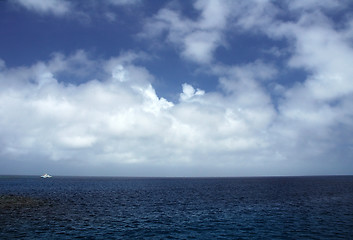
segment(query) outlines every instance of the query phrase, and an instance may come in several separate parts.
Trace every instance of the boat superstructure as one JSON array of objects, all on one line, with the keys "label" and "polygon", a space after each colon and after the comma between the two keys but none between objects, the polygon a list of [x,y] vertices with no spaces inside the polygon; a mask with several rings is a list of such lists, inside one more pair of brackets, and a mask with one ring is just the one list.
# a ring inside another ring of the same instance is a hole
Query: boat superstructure
[{"label": "boat superstructure", "polygon": [[40,177],[42,178],[51,178],[52,176],[46,173],[45,174]]}]

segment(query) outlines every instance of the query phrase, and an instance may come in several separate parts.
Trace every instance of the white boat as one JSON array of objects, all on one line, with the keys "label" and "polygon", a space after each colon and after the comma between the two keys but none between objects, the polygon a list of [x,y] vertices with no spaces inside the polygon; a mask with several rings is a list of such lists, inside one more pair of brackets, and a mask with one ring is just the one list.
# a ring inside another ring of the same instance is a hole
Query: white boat
[{"label": "white boat", "polygon": [[42,178],[51,178],[52,176],[46,173],[45,174],[40,177]]}]

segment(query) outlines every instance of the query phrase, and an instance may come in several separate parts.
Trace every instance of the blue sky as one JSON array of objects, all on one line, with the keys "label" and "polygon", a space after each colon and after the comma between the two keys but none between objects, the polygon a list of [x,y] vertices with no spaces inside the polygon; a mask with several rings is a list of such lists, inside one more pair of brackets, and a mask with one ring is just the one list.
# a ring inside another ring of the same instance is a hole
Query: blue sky
[{"label": "blue sky", "polygon": [[84,1],[54,0],[14,0],[0,2],[0,152],[1,174],[41,174],[46,171],[53,175],[178,176],[231,176],[353,174],[353,82],[353,31],[352,2],[347,0],[302,0],[281,1],[251,0],[247,1],[227,0],[164,1],[124,0]]}]

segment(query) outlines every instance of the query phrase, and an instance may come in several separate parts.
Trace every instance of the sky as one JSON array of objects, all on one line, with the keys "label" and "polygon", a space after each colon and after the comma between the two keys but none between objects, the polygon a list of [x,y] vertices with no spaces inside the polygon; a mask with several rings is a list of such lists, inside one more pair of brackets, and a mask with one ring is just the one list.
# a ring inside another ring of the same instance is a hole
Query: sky
[{"label": "sky", "polygon": [[66,0],[2,0],[0,7],[0,174],[22,174],[37,175],[47,172],[52,175],[193,177],[313,175],[330,175],[353,174],[353,2],[349,0],[198,0],[191,1],[103,0],[70,1]]}]

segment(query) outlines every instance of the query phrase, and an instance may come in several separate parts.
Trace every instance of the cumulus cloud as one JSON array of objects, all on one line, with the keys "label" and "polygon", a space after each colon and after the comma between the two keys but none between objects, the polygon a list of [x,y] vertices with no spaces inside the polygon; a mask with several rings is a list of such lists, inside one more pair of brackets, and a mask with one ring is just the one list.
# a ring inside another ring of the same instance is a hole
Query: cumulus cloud
[{"label": "cumulus cloud", "polygon": [[[132,52],[109,60],[93,61],[103,73],[104,79],[94,79],[78,84],[64,83],[58,77],[62,71],[73,71],[70,67],[73,62],[90,62],[85,52],[79,51],[71,56],[54,54],[52,59],[47,62],[40,62],[28,67],[4,69],[0,75],[1,90],[0,95],[1,115],[0,128],[2,144],[0,153],[3,158],[13,156],[24,158],[35,154],[47,159],[57,161],[71,160],[77,162],[96,164],[110,163],[119,164],[154,164],[158,166],[192,166],[201,164],[206,166],[221,165],[230,160],[235,153],[239,152],[239,159],[232,164],[241,166],[246,163],[244,154],[266,147],[266,143],[260,132],[267,127],[273,114],[270,104],[261,92],[253,94],[253,102],[260,101],[264,103],[259,107],[244,100],[244,96],[234,89],[226,95],[214,92],[207,93],[188,84],[183,84],[179,102],[173,103],[157,95],[151,84],[153,77],[146,69],[133,63],[134,59]],[[257,87],[250,85],[246,87],[251,91]],[[223,158],[218,159],[217,154],[223,154]],[[77,67],[78,75],[81,70]]]},{"label": "cumulus cloud", "polygon": [[[68,56],[58,53],[53,54],[49,61],[15,68],[7,68],[4,60],[0,62],[0,159],[17,159],[38,158],[52,161],[93,166],[147,166],[178,175],[183,175],[182,170],[203,171],[186,175],[205,175],[306,174],[347,173],[351,170],[353,117],[352,113],[353,91],[351,63],[353,54],[351,20],[346,24],[335,23],[326,13],[342,8],[346,2],[324,5],[317,1],[309,1],[307,5],[297,1],[286,1],[280,5],[272,1],[199,1],[194,2],[194,8],[200,14],[193,18],[187,18],[177,9],[170,7],[164,8],[146,22],[143,34],[162,39],[178,48],[183,59],[207,65],[207,73],[218,79],[218,88],[213,91],[204,91],[186,82],[181,87],[178,100],[173,102],[160,96],[153,87],[154,77],[138,60],[147,60],[149,55],[129,51],[109,59],[94,59],[82,49]],[[285,60],[283,67],[291,69],[302,69],[308,74],[304,79],[296,80],[290,85],[282,84],[287,79],[279,79],[281,69],[276,64],[261,59],[239,65],[226,65],[215,59],[214,51],[225,42],[225,31],[259,34],[276,41],[285,41],[286,55],[279,54],[282,49],[272,48],[273,55]],[[283,9],[291,16],[287,19],[283,19]]]},{"label": "cumulus cloud", "polygon": [[302,67],[307,69],[312,72],[312,76],[305,82],[306,87],[314,98],[325,100],[332,100],[340,97],[353,91],[353,88],[351,82],[352,71],[348,63],[352,61],[352,54],[353,52],[349,41],[343,37],[341,31],[334,30],[333,26],[325,21],[319,22],[317,20],[309,26],[307,26],[307,22],[322,17],[320,16],[310,15],[312,16],[306,16],[301,19],[297,27],[293,32],[296,37],[295,53],[290,60],[289,64],[293,67]]},{"label": "cumulus cloud", "polygon": [[72,10],[71,7],[71,3],[65,0],[47,0],[43,1],[39,0],[16,0],[12,2],[19,4],[29,10],[37,12],[41,14],[53,14],[57,16],[61,16],[66,14],[70,12]]},{"label": "cumulus cloud", "polygon": [[191,99],[195,96],[201,96],[205,94],[205,91],[198,89],[195,92],[195,89],[190,85],[186,83],[185,82],[182,86],[183,91],[180,95],[180,101],[186,101]]},{"label": "cumulus cloud", "polygon": [[[214,67],[214,73],[220,77],[220,92],[208,92],[198,89],[187,83],[183,84],[179,102],[172,102],[158,96],[152,84],[154,77],[143,66],[136,64],[136,60],[146,57],[142,54],[127,52],[115,58],[94,60],[85,52],[81,50],[68,56],[57,53],[47,62],[39,62],[31,66],[8,68],[3,64],[3,69],[0,73],[0,140],[1,144],[0,153],[2,159],[46,159],[46,161],[62,162],[69,165],[94,166],[109,165],[118,169],[122,166],[148,166],[157,168],[169,174],[183,174],[172,169],[196,169],[202,166],[204,172],[190,175],[229,174],[273,174],[277,173],[288,174],[299,172],[322,158],[335,156],[337,140],[342,135],[335,132],[336,124],[353,125],[352,116],[349,110],[351,97],[336,106],[313,101],[303,90],[304,86],[286,89],[286,93],[277,110],[272,101],[271,96],[264,86],[276,73],[275,67],[259,61],[241,66],[222,66]],[[78,71],[68,76],[80,76],[85,68],[83,63],[82,69],[70,67],[86,62],[88,66],[95,66],[97,79],[89,79],[80,83],[61,81],[60,77],[63,72]],[[294,97],[289,95],[290,91],[298,91]],[[323,162],[330,166],[329,159]]]},{"label": "cumulus cloud", "polygon": [[[304,132],[298,131],[297,128],[308,129],[314,129],[321,128],[322,133],[326,137],[320,136],[321,139],[328,139],[332,129],[343,118],[342,113],[343,109],[341,103],[353,93],[351,81],[352,72],[349,64],[353,59],[351,59],[352,54],[351,39],[348,37],[351,30],[349,26],[344,27],[336,25],[324,12],[334,9],[341,8],[346,4],[345,2],[332,4],[322,5],[317,1],[311,1],[307,4],[303,4],[298,1],[291,1],[288,5],[289,10],[295,8],[295,11],[300,7],[308,10],[300,13],[296,12],[292,21],[282,21],[273,14],[270,18],[271,20],[265,25],[261,22],[252,22],[252,28],[274,39],[284,39],[288,41],[289,47],[289,51],[287,67],[296,69],[303,69],[308,72],[308,76],[303,82],[299,81],[292,88],[282,89],[283,97],[279,106],[281,121],[286,125],[294,124],[292,134],[297,135]],[[313,9],[313,5],[319,7],[314,11],[308,11]],[[247,28],[247,24],[244,25],[240,24],[241,27]],[[277,8],[273,4],[271,8]]]},{"label": "cumulus cloud", "polygon": [[[348,115],[343,103],[350,99],[353,92],[351,86],[351,69],[348,65],[351,60],[352,52],[351,39],[347,38],[351,30],[349,26],[343,27],[327,16],[325,12],[344,9],[345,1],[340,2],[335,1],[330,4],[321,4],[325,1],[310,1],[306,4],[296,1],[290,1],[287,11],[294,17],[289,21],[281,21],[279,8],[266,1],[267,6],[273,9],[271,14],[263,13],[264,19],[268,19],[265,23],[261,20],[257,21],[244,21],[241,16],[238,23],[239,27],[248,31],[256,31],[275,39],[283,39],[287,41],[289,52],[287,67],[302,69],[308,72],[308,76],[303,82],[299,81],[292,87],[281,90],[283,96],[278,106],[278,114],[275,123],[271,128],[272,132],[272,138],[280,150],[282,158],[290,153],[303,161],[311,161],[307,159],[319,159],[325,164],[334,158],[338,162],[345,160],[338,160],[339,151],[345,151],[346,155],[351,155],[349,148],[341,149],[338,131],[342,128],[347,128],[341,125],[343,119],[347,119]],[[294,149],[300,149],[300,153],[293,154]]]},{"label": "cumulus cloud", "polygon": [[145,25],[144,31],[141,35],[145,37],[158,37],[164,33],[167,33],[166,39],[169,43],[177,45],[181,52],[181,56],[188,60],[196,62],[196,63],[205,64],[212,62],[214,53],[218,47],[224,45],[224,41],[222,31],[225,29],[229,13],[229,9],[226,3],[230,3],[229,1],[205,0],[199,0],[194,2],[194,8],[200,12],[200,16],[197,20],[190,19],[184,16],[177,10],[168,7],[160,10],[156,15],[148,20]]},{"label": "cumulus cloud", "polygon": [[[25,67],[14,69],[5,69],[1,74],[1,82],[2,88],[1,92],[2,114],[6,115],[1,122],[1,129],[3,140],[7,139],[1,150],[2,154],[28,154],[39,151],[49,158],[59,161],[63,156],[74,159],[79,150],[90,148],[86,153],[96,151],[98,155],[120,154],[124,155],[125,151],[129,151],[129,138],[132,142],[143,136],[147,137],[158,130],[157,121],[160,112],[165,111],[173,105],[166,100],[157,96],[149,81],[151,77],[145,69],[127,63],[116,66],[120,72],[126,71],[126,75],[111,72],[109,77],[103,81],[93,80],[77,85],[59,82],[56,76],[62,71],[70,70],[66,64],[72,60],[73,56],[60,60],[65,62],[64,66],[54,58],[48,63],[38,63],[30,67]],[[101,72],[108,65],[109,61],[102,63]],[[136,160],[133,155],[130,159],[125,157],[124,161]],[[124,63],[123,57],[113,60]],[[120,143],[119,138],[124,139],[124,143]],[[26,119],[25,115],[33,117]]]}]

